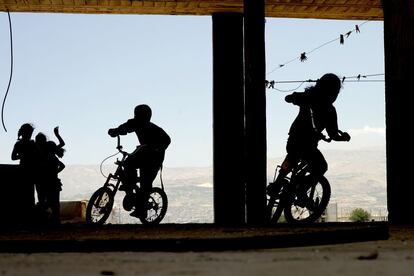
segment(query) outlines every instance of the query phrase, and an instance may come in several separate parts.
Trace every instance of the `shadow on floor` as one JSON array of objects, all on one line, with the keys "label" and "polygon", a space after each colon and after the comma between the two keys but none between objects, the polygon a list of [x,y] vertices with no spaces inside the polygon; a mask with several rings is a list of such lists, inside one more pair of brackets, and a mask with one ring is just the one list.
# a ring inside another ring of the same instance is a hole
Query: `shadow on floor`
[{"label": "shadow on floor", "polygon": [[210,224],[162,224],[154,226],[149,226],[138,224],[93,226],[82,224],[65,224],[51,228],[34,227],[30,228],[0,230],[0,252],[94,252],[127,251],[161,251],[172,252],[195,251],[215,251],[261,249],[346,243],[389,239],[389,225],[385,222],[371,222],[369,223],[318,223],[303,225],[291,225],[283,224],[272,226],[239,226],[233,227]]}]

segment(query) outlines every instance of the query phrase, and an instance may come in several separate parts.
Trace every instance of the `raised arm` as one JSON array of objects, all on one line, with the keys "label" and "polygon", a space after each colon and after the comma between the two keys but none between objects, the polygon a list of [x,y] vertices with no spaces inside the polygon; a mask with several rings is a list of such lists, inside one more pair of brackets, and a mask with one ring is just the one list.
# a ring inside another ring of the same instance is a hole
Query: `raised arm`
[{"label": "raised arm", "polygon": [[59,131],[59,127],[57,125],[54,129],[54,133],[57,138],[59,142],[60,143],[56,146],[59,148],[63,148],[65,146],[65,142],[64,141],[60,135]]}]

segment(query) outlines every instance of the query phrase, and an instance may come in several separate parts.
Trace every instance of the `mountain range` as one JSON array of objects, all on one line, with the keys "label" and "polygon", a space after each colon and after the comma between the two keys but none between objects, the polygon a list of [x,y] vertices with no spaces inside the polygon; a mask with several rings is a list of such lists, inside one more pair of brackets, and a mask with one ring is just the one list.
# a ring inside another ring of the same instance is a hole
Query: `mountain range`
[{"label": "mountain range", "polygon": [[[329,165],[326,175],[331,185],[332,193],[330,204],[337,204],[338,216],[347,216],[355,207],[363,208],[374,214],[386,214],[386,156],[384,147],[374,147],[357,150],[326,150],[322,151]],[[162,177],[165,189],[168,196],[168,202],[169,206],[167,214],[163,222],[180,223],[213,223],[213,172],[212,167],[165,167],[162,172]],[[67,165],[65,169],[60,175],[63,185],[61,200],[88,200],[94,191],[103,185],[105,181],[105,175],[115,170],[115,165],[108,165],[102,166],[102,176],[99,165]],[[117,222],[125,223],[134,222],[126,211],[122,210],[121,204],[123,192],[119,192],[116,198],[116,204],[114,212]],[[283,161],[284,156],[268,159],[268,182],[272,182],[275,167]],[[154,182],[154,186],[160,186],[160,176]]]}]

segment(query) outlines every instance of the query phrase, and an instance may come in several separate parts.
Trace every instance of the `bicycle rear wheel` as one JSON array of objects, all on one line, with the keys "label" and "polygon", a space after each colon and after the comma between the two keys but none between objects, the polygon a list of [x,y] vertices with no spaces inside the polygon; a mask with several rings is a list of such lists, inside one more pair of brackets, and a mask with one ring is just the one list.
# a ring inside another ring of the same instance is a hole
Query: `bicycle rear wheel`
[{"label": "bicycle rear wheel", "polygon": [[158,187],[153,187],[146,201],[145,206],[146,209],[143,216],[139,218],[143,224],[159,224],[162,220],[167,212],[168,204],[168,199],[166,194],[164,190]]},{"label": "bicycle rear wheel", "polygon": [[86,223],[91,224],[102,225],[108,218],[112,210],[114,202],[114,193],[110,188],[106,187],[102,187],[95,191],[92,195],[88,203],[86,210]]},{"label": "bicycle rear wheel", "polygon": [[306,194],[306,202],[303,202],[303,199],[299,199],[296,195],[290,199],[284,210],[284,214],[287,221],[291,223],[308,223],[316,221],[322,214],[325,210],[329,202],[331,195],[331,189],[330,185],[328,181],[325,177],[321,177],[314,187],[308,187]]}]

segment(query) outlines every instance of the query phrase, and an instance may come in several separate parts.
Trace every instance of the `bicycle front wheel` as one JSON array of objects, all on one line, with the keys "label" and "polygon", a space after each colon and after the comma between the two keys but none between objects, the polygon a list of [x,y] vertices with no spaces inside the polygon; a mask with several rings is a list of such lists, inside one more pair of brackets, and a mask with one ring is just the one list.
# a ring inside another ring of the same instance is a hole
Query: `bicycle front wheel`
[{"label": "bicycle front wheel", "polygon": [[296,196],[291,198],[284,210],[284,214],[287,221],[293,223],[308,223],[313,222],[320,218],[327,206],[329,202],[331,195],[331,187],[328,181],[325,177],[321,177],[321,178],[315,185],[308,188],[307,190],[305,199],[301,199]]},{"label": "bicycle front wheel", "polygon": [[139,218],[143,224],[159,224],[162,220],[167,212],[168,204],[168,199],[166,194],[164,190],[158,187],[153,187],[144,205],[145,209],[143,216]]},{"label": "bicycle front wheel", "polygon": [[86,211],[86,223],[91,224],[101,225],[105,223],[109,216],[112,210],[114,202],[114,193],[110,188],[106,187],[100,187],[97,191],[93,193],[88,203]]},{"label": "bicycle front wheel", "polygon": [[271,224],[274,224],[280,222],[284,222],[284,220],[281,216],[284,208],[284,202],[286,202],[285,188],[286,190],[288,186],[284,186],[275,191],[274,190],[271,194],[267,194],[267,199],[266,214],[268,219]]}]

